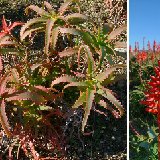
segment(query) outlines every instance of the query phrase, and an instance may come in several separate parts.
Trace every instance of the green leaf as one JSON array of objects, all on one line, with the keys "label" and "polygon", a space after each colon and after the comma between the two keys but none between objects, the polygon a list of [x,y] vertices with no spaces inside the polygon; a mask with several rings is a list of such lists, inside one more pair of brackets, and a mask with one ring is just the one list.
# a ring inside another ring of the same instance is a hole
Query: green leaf
[{"label": "green leaf", "polygon": [[81,36],[83,40],[86,45],[90,46],[91,49],[94,50],[94,47],[99,48],[99,46],[95,37],[88,32],[84,31],[79,31],[79,33]]},{"label": "green leaf", "polygon": [[84,111],[85,111],[82,123],[82,130],[84,133],[84,129],[87,123],[88,118],[90,114],[90,110],[91,110],[94,98],[95,94],[95,90],[92,90],[88,88],[86,92],[86,105]]},{"label": "green leaf", "polygon": [[113,48],[108,45],[104,46],[106,47],[106,51],[107,55],[116,55],[115,50],[114,52]]},{"label": "green leaf", "polygon": [[73,108],[77,108],[83,104],[85,101],[86,103],[86,92],[82,92],[78,99],[77,101],[76,99],[76,101],[72,107]]},{"label": "green leaf", "polygon": [[105,56],[106,56],[105,48],[106,47],[102,46],[100,48],[100,60],[98,68],[99,66],[100,68],[102,64]]},{"label": "green leaf", "polygon": [[147,134],[148,133],[150,139],[151,137],[153,140],[156,136],[157,138],[157,136],[152,128],[148,128]]},{"label": "green leaf", "polygon": [[105,23],[103,26],[102,30],[103,34],[107,35],[107,34],[113,30],[114,25],[110,23],[109,25],[109,23]]},{"label": "green leaf", "polygon": [[144,141],[140,143],[139,146],[145,148],[146,150],[150,150],[149,149],[150,144],[148,142]]}]

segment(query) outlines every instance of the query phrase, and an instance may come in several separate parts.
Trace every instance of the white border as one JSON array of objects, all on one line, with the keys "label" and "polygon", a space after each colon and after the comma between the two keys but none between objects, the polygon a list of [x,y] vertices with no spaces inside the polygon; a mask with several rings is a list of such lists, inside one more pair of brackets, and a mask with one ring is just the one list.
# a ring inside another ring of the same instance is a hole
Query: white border
[{"label": "white border", "polygon": [[127,160],[129,160],[129,0],[127,0]]}]

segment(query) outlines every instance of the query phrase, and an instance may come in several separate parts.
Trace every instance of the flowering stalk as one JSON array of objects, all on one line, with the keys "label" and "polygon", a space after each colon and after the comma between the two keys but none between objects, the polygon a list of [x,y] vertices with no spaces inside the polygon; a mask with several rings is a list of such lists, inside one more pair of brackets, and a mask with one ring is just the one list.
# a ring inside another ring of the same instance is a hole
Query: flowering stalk
[{"label": "flowering stalk", "polygon": [[148,82],[149,87],[148,85],[148,90],[145,94],[146,98],[146,100],[141,101],[141,104],[145,104],[147,106],[146,111],[150,112],[154,114],[157,114],[157,121],[159,129],[158,142],[158,155],[160,160],[160,59],[158,62],[158,67],[156,67],[154,68],[155,74],[155,76],[151,76],[151,80],[152,81]]},{"label": "flowering stalk", "polygon": [[143,82],[142,75],[142,68],[141,67],[144,61],[146,61],[147,57],[147,53],[143,51],[144,52],[139,52],[136,56],[137,61],[139,64],[139,75],[141,83]]}]

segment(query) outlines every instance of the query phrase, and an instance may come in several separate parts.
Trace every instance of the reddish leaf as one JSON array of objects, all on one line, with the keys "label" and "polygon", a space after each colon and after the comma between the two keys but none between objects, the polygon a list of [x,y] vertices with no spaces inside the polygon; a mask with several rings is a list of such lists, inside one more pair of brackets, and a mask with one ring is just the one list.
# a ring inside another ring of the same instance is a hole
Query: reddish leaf
[{"label": "reddish leaf", "polygon": [[6,98],[7,101],[11,101],[26,100],[30,100],[34,102],[35,104],[39,105],[44,103],[45,102],[45,98],[44,100],[43,96],[39,95],[38,93],[26,91],[26,92],[21,93],[13,95],[10,97]]},{"label": "reddish leaf", "polygon": [[72,82],[76,81],[76,78],[71,76],[65,75],[57,78],[53,81],[52,82],[51,86],[56,85],[54,84],[58,84],[64,82]]},{"label": "reddish leaf", "polygon": [[6,113],[5,109],[6,105],[5,107],[5,102],[6,101],[2,100],[0,102],[1,103],[0,110],[0,122],[2,126],[2,127],[9,138],[10,137],[12,136],[12,135],[10,131],[10,127]]}]

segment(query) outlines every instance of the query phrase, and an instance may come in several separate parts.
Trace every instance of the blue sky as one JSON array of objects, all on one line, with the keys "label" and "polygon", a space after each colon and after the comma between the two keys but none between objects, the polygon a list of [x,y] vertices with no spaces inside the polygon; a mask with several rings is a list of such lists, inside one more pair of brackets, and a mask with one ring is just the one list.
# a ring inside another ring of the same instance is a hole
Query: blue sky
[{"label": "blue sky", "polygon": [[148,40],[153,43],[154,39],[155,40],[158,42],[160,42],[160,0],[152,0],[154,1],[148,0],[129,0],[129,37],[129,43],[133,46],[134,46],[136,40],[137,41],[140,43],[140,48],[144,47],[143,46],[143,37],[145,37],[145,44],[147,44]]}]

